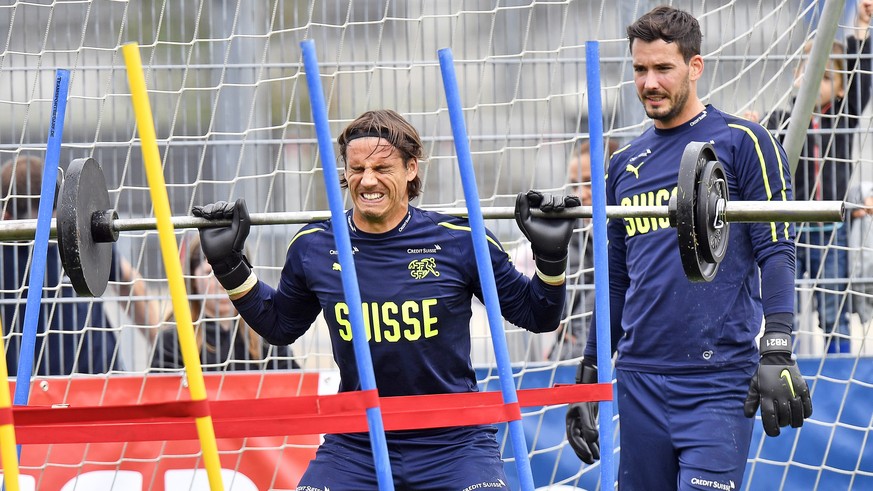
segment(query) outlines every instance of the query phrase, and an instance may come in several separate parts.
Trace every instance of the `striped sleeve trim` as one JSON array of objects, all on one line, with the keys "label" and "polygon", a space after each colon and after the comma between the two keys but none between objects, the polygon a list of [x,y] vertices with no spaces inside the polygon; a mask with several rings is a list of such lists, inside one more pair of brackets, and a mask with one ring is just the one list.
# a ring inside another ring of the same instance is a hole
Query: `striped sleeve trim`
[{"label": "striped sleeve trim", "polygon": [[[768,201],[773,201],[773,197],[768,175],[767,170],[767,164],[762,152],[761,143],[754,132],[749,127],[737,124],[728,124],[729,127],[743,131],[750,137],[754,144],[756,153],[758,157],[762,178],[767,196]],[[775,140],[769,132],[766,132],[772,146],[777,159],[777,166],[781,183],[781,201],[787,201],[786,184],[782,159]],[[776,222],[770,222],[772,241],[778,241],[778,235]],[[789,222],[782,222],[784,237],[789,238]]]},{"label": "striped sleeve trim", "polygon": [[295,235],[289,243],[288,247],[289,249],[297,239],[303,236],[308,234],[322,231],[323,230],[318,228],[315,228],[311,229],[302,231]]},{"label": "striped sleeve trim", "polygon": [[[466,226],[462,226],[454,224],[447,222],[439,222],[438,225],[442,226],[449,229],[456,230],[471,232],[471,228]],[[486,234],[486,239],[504,253],[505,251],[501,244],[496,241]]]}]

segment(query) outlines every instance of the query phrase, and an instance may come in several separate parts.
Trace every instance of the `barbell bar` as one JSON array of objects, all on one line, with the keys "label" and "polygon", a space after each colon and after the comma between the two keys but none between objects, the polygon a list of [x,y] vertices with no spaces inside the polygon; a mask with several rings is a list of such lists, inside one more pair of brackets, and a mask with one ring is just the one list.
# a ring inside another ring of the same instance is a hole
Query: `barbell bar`
[{"label": "barbell bar", "polygon": [[[710,281],[714,276],[725,250],[730,222],[837,222],[843,220],[847,206],[843,201],[762,202],[754,201],[730,201],[725,174],[710,143],[692,142],[685,149],[680,166],[677,191],[666,206],[606,206],[606,217],[628,219],[666,219],[677,229],[680,253],[686,274],[691,281]],[[100,296],[106,289],[112,257],[112,243],[118,239],[120,232],[156,230],[156,218],[118,218],[117,213],[111,209],[105,177],[98,163],[91,158],[73,160],[68,167],[59,192],[57,218],[52,220],[50,236],[58,240],[62,264],[78,294],[86,296]],[[250,215],[252,225],[277,225],[302,224],[329,219],[329,211],[287,212],[254,213]],[[0,240],[33,240],[36,229],[36,220],[8,220],[0,222]],[[171,217],[174,228],[181,229],[220,227],[229,225],[231,220],[211,220],[190,216]],[[532,210],[533,217],[591,218],[594,212],[592,206],[581,206],[550,213]],[[515,217],[515,207],[492,207],[481,209],[485,219],[510,219]],[[467,215],[467,208],[428,208],[448,215],[463,217]]]},{"label": "barbell bar", "polygon": [[[793,222],[832,222],[841,221],[846,209],[846,203],[842,201],[805,201],[780,203],[778,221]],[[725,206],[722,217],[725,222],[769,223],[774,221],[774,205],[767,202],[751,201],[728,201]],[[280,212],[250,213],[251,225],[258,226],[304,224],[330,219],[330,212],[326,210],[307,212]],[[670,219],[669,206],[611,206],[606,206],[606,218],[645,218]],[[36,228],[36,220],[22,219],[0,222],[0,239],[9,241],[24,240],[33,240]],[[118,233],[156,230],[157,220],[151,217],[137,218],[115,218],[111,220],[110,230]],[[231,225],[231,219],[212,220],[191,216],[175,216],[170,219],[175,229],[216,228]],[[593,206],[580,206],[557,213],[546,213],[536,209],[531,210],[531,216],[549,218],[593,218]],[[484,219],[514,219],[514,207],[482,207]],[[463,207],[429,208],[427,210],[457,217],[467,217],[467,209]],[[51,238],[57,238],[56,218],[51,220]]]}]

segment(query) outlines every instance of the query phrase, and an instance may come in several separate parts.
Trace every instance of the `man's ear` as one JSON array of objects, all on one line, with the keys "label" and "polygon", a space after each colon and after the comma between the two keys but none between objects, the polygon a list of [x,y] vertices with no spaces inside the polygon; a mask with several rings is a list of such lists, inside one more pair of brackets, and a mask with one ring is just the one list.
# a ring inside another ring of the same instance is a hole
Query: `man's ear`
[{"label": "man's ear", "polygon": [[407,173],[407,181],[412,181],[417,175],[419,167],[418,164],[418,159],[412,158],[407,161],[406,167]]},{"label": "man's ear", "polygon": [[690,76],[691,80],[694,81],[698,80],[702,76],[704,69],[704,58],[700,55],[695,55],[689,60]]}]

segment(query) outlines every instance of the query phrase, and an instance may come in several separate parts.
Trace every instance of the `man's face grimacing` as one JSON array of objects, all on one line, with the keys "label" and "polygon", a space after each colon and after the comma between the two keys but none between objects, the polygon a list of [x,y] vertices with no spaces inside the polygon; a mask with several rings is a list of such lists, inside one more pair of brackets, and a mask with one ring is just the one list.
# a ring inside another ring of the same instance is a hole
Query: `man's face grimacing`
[{"label": "man's face grimacing", "polygon": [[346,161],[345,176],[352,201],[354,205],[353,214],[355,225],[364,232],[379,233],[390,231],[408,214],[409,198],[407,184],[416,177],[418,168],[416,158],[404,162],[399,152],[386,140],[376,137],[366,137],[353,140],[346,147]]},{"label": "man's face grimacing", "polygon": [[659,39],[651,42],[647,42],[635,39],[632,46],[632,58],[635,84],[638,96],[648,117],[654,120],[655,126],[659,128],[670,128],[686,122],[698,112],[697,106],[688,104],[689,98],[696,100],[696,82],[703,70],[703,58],[697,54],[686,63],[676,43],[669,43]]}]

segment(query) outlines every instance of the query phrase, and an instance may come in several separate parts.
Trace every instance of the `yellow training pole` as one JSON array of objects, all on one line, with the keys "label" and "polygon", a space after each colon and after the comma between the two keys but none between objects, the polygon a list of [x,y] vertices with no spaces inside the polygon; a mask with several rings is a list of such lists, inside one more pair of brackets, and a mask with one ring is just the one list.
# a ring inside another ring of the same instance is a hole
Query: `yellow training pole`
[{"label": "yellow training pole", "polygon": [[[18,457],[14,427],[12,423],[0,424],[0,461],[2,461],[2,465],[4,477],[3,483],[4,487],[7,491],[19,491],[19,468]],[[5,350],[2,335],[2,328],[0,328],[0,410],[11,410],[11,395],[8,379],[8,370],[4,354]]]},{"label": "yellow training pole", "polygon": [[[207,397],[203,375],[195,340],[192,319],[183,277],[178,247],[174,234],[169,202],[158,149],[153,119],[149,103],[138,43],[129,43],[122,46],[130,88],[132,101],[138,129],[145,168],[155,211],[162,254],[168,280],[182,354],[192,400],[205,401]],[[218,452],[211,414],[195,418],[210,488],[214,491],[223,490]]]}]

